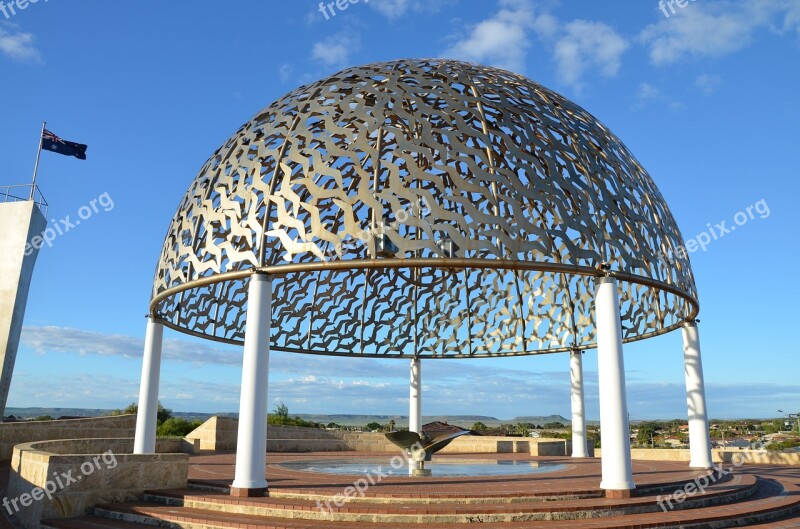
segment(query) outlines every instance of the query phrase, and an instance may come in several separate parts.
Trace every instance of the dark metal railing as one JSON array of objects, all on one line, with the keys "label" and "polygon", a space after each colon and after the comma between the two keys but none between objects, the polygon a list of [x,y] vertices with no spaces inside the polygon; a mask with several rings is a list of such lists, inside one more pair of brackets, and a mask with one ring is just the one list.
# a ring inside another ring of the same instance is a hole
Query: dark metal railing
[{"label": "dark metal railing", "polygon": [[25,184],[23,185],[18,185],[0,186],[0,203],[34,201],[46,219],[49,206],[38,186],[34,184]]}]

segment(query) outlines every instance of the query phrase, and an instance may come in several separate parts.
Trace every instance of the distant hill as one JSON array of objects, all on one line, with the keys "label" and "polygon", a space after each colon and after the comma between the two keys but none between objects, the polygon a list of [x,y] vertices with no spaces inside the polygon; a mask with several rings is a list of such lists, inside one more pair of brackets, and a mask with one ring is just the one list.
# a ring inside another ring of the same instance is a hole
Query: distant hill
[{"label": "distant hill", "polygon": [[[438,421],[445,422],[458,426],[469,428],[477,422],[481,422],[489,427],[497,427],[503,424],[530,423],[541,425],[552,422],[560,422],[566,425],[571,421],[559,415],[539,416],[524,416],[511,419],[499,419],[492,416],[470,415],[437,415],[437,416],[423,416],[423,423]],[[408,416],[394,415],[322,414],[290,414],[291,416],[324,424],[335,423],[342,426],[363,426],[372,422],[387,424],[393,419],[397,427],[408,427]],[[95,417],[109,414],[113,410],[103,409],[59,408],[6,408],[5,416],[13,415],[19,418],[31,418],[48,415],[56,418],[64,416],[79,417]],[[203,421],[215,415],[219,416],[236,417],[237,413],[217,413],[177,412],[173,411],[173,415],[190,420],[199,420]]]},{"label": "distant hill", "polygon": [[572,422],[560,415],[550,415],[548,416],[525,416],[517,417],[507,422],[516,423],[531,423],[539,425],[543,425],[547,423],[559,422],[566,425]]},{"label": "distant hill", "polygon": [[[63,408],[46,408],[42,407],[22,408],[7,407],[5,411],[5,417],[12,415],[18,418],[33,418],[41,416],[50,416],[54,418],[65,417],[95,417],[108,415],[114,410],[106,409]],[[184,418],[188,420],[200,420],[204,421],[213,416],[220,416],[237,417],[236,413],[207,413],[185,412],[173,412],[173,416]]]},{"label": "distant hill", "polygon": [[5,416],[13,415],[19,418],[32,418],[40,416],[49,416],[56,418],[63,416],[94,417],[109,414],[111,410],[99,409],[63,408],[17,408],[7,407],[5,410]]}]

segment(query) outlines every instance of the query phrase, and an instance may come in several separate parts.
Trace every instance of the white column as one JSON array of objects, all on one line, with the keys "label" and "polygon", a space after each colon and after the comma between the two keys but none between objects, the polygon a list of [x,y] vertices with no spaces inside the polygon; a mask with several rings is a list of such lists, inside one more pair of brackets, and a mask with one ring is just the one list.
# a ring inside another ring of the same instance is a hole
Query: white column
[{"label": "white column", "polygon": [[587,444],[585,414],[584,410],[585,404],[583,375],[582,362],[582,351],[573,351],[570,355],[571,397],[572,423],[572,457],[577,458],[584,458],[588,456]]},{"label": "white column", "polygon": [[713,468],[704,385],[704,379],[698,330],[696,322],[686,322],[682,330],[687,398],[690,450],[691,459],[690,468]]},{"label": "white column", "polygon": [[267,405],[268,385],[268,369],[270,345],[272,282],[270,275],[254,274],[250,279],[246,320],[237,446],[234,480],[232,484],[231,493],[237,496],[259,496],[265,493],[268,485],[266,479]]},{"label": "white column", "polygon": [[619,299],[616,280],[612,277],[603,277],[596,280],[595,317],[597,339],[602,458],[602,479],[600,487],[604,489],[625,491],[635,488],[632,475],[629,429],[627,406]]},{"label": "white column", "polygon": [[133,454],[155,453],[160,369],[163,333],[163,326],[156,318],[148,318],[144,348],[134,446]]},{"label": "white column", "polygon": [[422,390],[421,381],[421,360],[416,358],[411,361],[410,372],[410,388],[409,411],[409,431],[416,432],[422,434],[421,411]]}]

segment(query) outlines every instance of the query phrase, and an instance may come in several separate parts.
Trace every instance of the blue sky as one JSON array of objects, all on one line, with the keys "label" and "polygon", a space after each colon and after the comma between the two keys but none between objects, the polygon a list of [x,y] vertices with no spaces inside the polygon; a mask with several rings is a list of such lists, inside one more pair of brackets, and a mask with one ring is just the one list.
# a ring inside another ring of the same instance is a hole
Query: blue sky
[{"label": "blue sky", "polygon": [[[141,349],[153,272],[168,224],[182,195],[208,156],[258,110],[297,86],[355,64],[409,57],[449,57],[513,69],[578,102],[618,134],[656,180],[687,240],[762,201],[761,214],[691,256],[701,298],[701,331],[710,414],[715,417],[772,416],[778,409],[800,411],[796,309],[799,285],[791,272],[799,261],[797,212],[800,103],[800,0],[696,1],[666,17],[655,0],[566,1],[502,0],[375,0],[354,4],[325,19],[316,2],[54,1],[31,4],[7,18],[0,12],[0,158],[0,186],[29,182],[42,119],[62,138],[89,144],[87,162],[44,152],[39,181],[55,220],[72,215],[106,192],[114,207],[100,210],[42,250],[35,272],[9,406],[121,407],[137,399]],[[540,357],[425,363],[425,414],[482,414],[506,417],[569,412],[568,358],[563,354]],[[407,362],[330,358],[273,353],[269,408],[282,399],[293,413],[407,413]],[[237,411],[241,351],[167,331],[160,400],[177,411]],[[685,417],[681,337],[674,333],[625,347],[630,410],[633,418]],[[596,352],[585,355],[588,416],[597,419]]]}]

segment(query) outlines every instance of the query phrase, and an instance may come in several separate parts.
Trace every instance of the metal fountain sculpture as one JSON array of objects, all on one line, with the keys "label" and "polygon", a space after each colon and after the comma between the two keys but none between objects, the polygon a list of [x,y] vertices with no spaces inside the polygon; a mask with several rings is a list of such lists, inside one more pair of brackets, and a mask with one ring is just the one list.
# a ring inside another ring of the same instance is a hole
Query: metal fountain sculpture
[{"label": "metal fountain sculpture", "polygon": [[472,432],[466,430],[457,432],[447,432],[443,434],[432,437],[423,432],[421,434],[411,431],[398,431],[390,432],[385,434],[386,438],[404,451],[409,459],[409,468],[411,476],[431,476],[431,470],[425,468],[425,462],[431,462],[433,454],[447,447],[454,439]]}]

